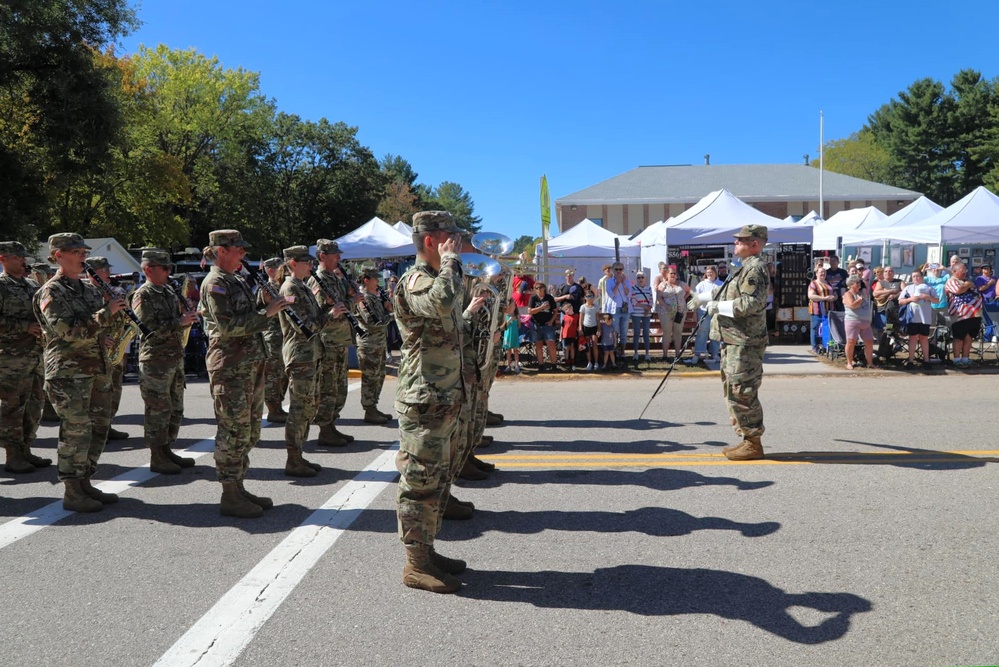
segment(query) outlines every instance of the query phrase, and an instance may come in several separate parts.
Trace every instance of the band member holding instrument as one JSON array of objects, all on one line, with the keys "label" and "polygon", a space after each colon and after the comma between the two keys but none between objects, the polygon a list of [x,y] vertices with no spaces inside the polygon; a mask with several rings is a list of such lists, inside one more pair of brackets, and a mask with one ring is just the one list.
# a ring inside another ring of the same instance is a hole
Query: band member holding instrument
[{"label": "band member holding instrument", "polygon": [[263,408],[263,372],[265,357],[263,334],[272,318],[288,305],[284,297],[273,298],[264,309],[257,310],[250,284],[239,274],[248,244],[237,230],[216,230],[209,234],[209,247],[205,249],[205,257],[215,261],[202,285],[200,308],[209,342],[206,364],[214,403],[218,431],[215,440],[215,458],[217,474],[222,486],[220,509],[222,515],[243,518],[256,518],[273,506],[273,500],[247,492],[243,482],[249,463],[249,452],[259,440]]},{"label": "band member holding instrument", "polygon": [[391,415],[378,411],[377,405],[384,382],[386,371],[387,326],[392,317],[392,305],[383,291],[379,289],[377,268],[365,268],[361,273],[363,300],[356,305],[356,317],[365,335],[360,337],[357,344],[358,365],[362,375],[361,396],[361,404],[365,411],[364,421],[373,424],[385,424],[392,419]]},{"label": "band member holding instrument", "polygon": [[131,297],[133,311],[151,330],[151,334],[142,338],[139,345],[139,385],[144,404],[144,441],[150,452],[150,470],[163,474],[179,474],[182,468],[193,467],[194,459],[177,455],[171,449],[178,436],[184,410],[185,375],[183,338],[185,329],[197,320],[197,312],[181,302],[169,282],[170,272],[173,267],[169,252],[159,249],[147,249],[142,251],[141,266],[146,280]]},{"label": "band member holding instrument", "polygon": [[[267,421],[280,424],[286,422],[287,416],[282,405],[288,390],[289,382],[282,353],[283,339],[280,318],[271,318],[269,329],[263,333],[267,349],[267,359],[265,363],[265,405],[267,409]],[[277,272],[284,262],[281,258],[271,258],[263,261],[263,267],[274,292],[280,290],[281,284],[277,279]],[[264,308],[271,298],[269,290],[259,289],[257,293],[257,308]]]},{"label": "band member holding instrument", "polygon": [[45,389],[60,419],[58,454],[58,476],[65,486],[63,509],[82,512],[95,512],[118,500],[116,495],[99,491],[91,483],[110,428],[112,390],[106,349],[103,341],[115,315],[126,307],[124,299],[116,298],[106,302],[100,290],[81,278],[89,248],[79,234],[61,233],[49,237],[50,260],[59,265],[57,273],[34,295],[33,306],[37,321],[42,325],[45,339]]},{"label": "band member holding instrument", "polygon": [[337,243],[327,239],[320,239],[316,242],[319,266],[316,272],[306,283],[312,291],[317,302],[327,314],[325,324],[320,334],[323,351],[319,374],[319,403],[315,423],[320,426],[318,444],[322,446],[342,447],[354,441],[354,437],[337,431],[336,423],[346,402],[348,369],[348,348],[354,344],[353,332],[347,316],[351,305],[361,300],[361,295],[351,291],[350,283],[340,266],[341,253]]},{"label": "band member holding instrument", "polygon": [[[106,257],[94,256],[86,259],[86,264],[111,290],[104,295],[105,301],[109,301],[113,298],[125,299],[125,291],[118,287],[111,286],[111,276],[110,265]],[[124,356],[119,361],[116,357],[111,358],[110,374],[112,385],[111,420],[113,420],[120,406],[125,367]],[[122,311],[113,318],[111,326],[107,335],[111,344],[118,344],[126,335],[126,331],[133,325]],[[111,426],[108,432],[108,440],[123,440],[129,437],[129,433],[118,430]],[[95,286],[100,287],[95,277],[91,276],[90,280]],[[129,341],[134,336],[128,335]],[[127,347],[128,343],[121,343]]]}]

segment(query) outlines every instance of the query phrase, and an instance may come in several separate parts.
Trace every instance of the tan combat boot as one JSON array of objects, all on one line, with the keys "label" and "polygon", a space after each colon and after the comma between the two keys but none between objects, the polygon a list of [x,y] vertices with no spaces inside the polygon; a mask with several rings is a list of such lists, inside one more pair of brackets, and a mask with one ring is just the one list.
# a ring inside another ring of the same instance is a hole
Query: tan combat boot
[{"label": "tan combat boot", "polygon": [[288,476],[303,478],[310,478],[317,476],[317,471],[305,461],[300,450],[294,447],[287,447],[287,462],[283,473]]},{"label": "tan combat boot", "polygon": [[256,496],[245,489],[243,480],[237,481],[237,487],[242,495],[250,501],[265,510],[273,508],[274,504],[272,499],[268,497]]},{"label": "tan combat boot", "polygon": [[287,418],[287,414],[284,410],[280,402],[266,403],[267,411],[266,421],[273,423],[286,423]]},{"label": "tan combat boot", "polygon": [[330,424],[322,424],[320,428],[317,444],[320,446],[333,447],[345,447],[349,442],[343,438]]},{"label": "tan combat boot", "polygon": [[381,425],[386,424],[388,420],[385,415],[384,415],[374,408],[366,408],[363,420],[366,423]]},{"label": "tan combat boot", "polygon": [[70,511],[91,513],[99,511],[103,509],[103,504],[87,495],[81,487],[82,479],[69,479],[64,480],[65,490],[63,502],[63,509]]},{"label": "tan combat boot", "polygon": [[437,593],[446,594],[457,592],[462,586],[461,582],[451,575],[438,569],[431,561],[431,548],[427,545],[415,543],[406,545],[406,562],[403,573],[403,584],[408,587]]},{"label": "tan combat boot", "polygon": [[36,468],[42,468],[50,466],[52,463],[51,459],[40,457],[33,454],[28,446],[25,446],[22,451],[25,459]]},{"label": "tan combat boot", "polygon": [[6,446],[6,461],[4,467],[5,471],[17,474],[34,472],[37,467],[27,460],[21,447],[13,446]]},{"label": "tan combat boot", "polygon": [[90,478],[84,478],[80,480],[80,487],[87,496],[99,502],[103,505],[115,504],[119,499],[118,495],[111,493],[106,493],[101,491],[92,485]]},{"label": "tan combat boot", "polygon": [[479,481],[487,479],[488,476],[471,461],[471,456],[465,462],[458,475],[460,479],[472,481]]},{"label": "tan combat boot", "polygon": [[740,441],[739,443],[733,445],[729,445],[722,448],[721,452],[726,455],[730,452],[734,451],[742,446],[744,441]]},{"label": "tan combat boot", "polygon": [[171,460],[164,450],[164,447],[156,446],[150,446],[150,470],[160,474],[172,475],[181,473],[181,466]]},{"label": "tan combat boot", "polygon": [[226,481],[222,483],[222,492],[220,504],[220,511],[222,516],[230,516],[240,518],[260,518],[263,514],[263,508],[259,505],[249,500],[239,489],[238,482],[234,481]]},{"label": "tan combat boot", "polygon": [[469,504],[462,503],[450,495],[444,507],[443,518],[449,520],[466,520],[471,519],[474,507],[470,507]]},{"label": "tan combat boot", "polygon": [[163,449],[170,461],[178,465],[182,468],[189,468],[195,466],[195,459],[193,458],[180,456],[172,451],[170,445],[166,445]]},{"label": "tan combat boot", "polygon": [[468,564],[464,560],[449,558],[436,552],[435,547],[430,546],[430,562],[436,567],[446,573],[452,575],[456,575],[466,570]]},{"label": "tan combat boot", "polygon": [[756,436],[745,436],[743,442],[735,449],[726,453],[726,457],[730,460],[737,461],[746,461],[764,459],[764,453],[760,437]]}]

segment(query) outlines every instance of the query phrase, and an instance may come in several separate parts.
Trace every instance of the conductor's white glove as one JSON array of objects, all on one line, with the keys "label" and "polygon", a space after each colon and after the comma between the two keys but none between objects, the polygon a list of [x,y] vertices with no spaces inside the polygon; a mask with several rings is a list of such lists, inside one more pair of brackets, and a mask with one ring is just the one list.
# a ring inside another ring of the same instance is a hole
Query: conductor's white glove
[{"label": "conductor's white glove", "polygon": [[705,307],[707,315],[712,317],[718,313],[719,302],[715,301],[709,301]]},{"label": "conductor's white glove", "polygon": [[696,297],[700,304],[706,304],[712,300],[712,296],[711,292],[703,292],[696,295]]}]

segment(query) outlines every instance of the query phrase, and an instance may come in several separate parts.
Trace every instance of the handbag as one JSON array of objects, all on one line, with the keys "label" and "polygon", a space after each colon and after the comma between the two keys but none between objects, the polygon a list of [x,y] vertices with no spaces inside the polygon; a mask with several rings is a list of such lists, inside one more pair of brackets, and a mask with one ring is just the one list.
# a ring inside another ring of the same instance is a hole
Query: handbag
[{"label": "handbag", "polygon": [[675,313],[673,318],[673,322],[679,324],[683,322],[686,313],[682,313],[678,311],[678,312]]}]

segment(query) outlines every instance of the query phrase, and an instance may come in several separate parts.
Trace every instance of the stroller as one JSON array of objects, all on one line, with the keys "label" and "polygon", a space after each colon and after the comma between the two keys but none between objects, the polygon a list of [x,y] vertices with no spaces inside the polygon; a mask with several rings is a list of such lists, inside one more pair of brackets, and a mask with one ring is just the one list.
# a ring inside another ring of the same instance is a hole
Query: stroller
[{"label": "stroller", "polygon": [[[845,355],[846,337],[845,313],[841,311],[832,311],[827,314],[820,324],[822,331],[822,341],[828,357],[833,360]],[[851,362],[865,359],[863,341],[858,341],[854,351],[855,360],[847,360]]]}]

